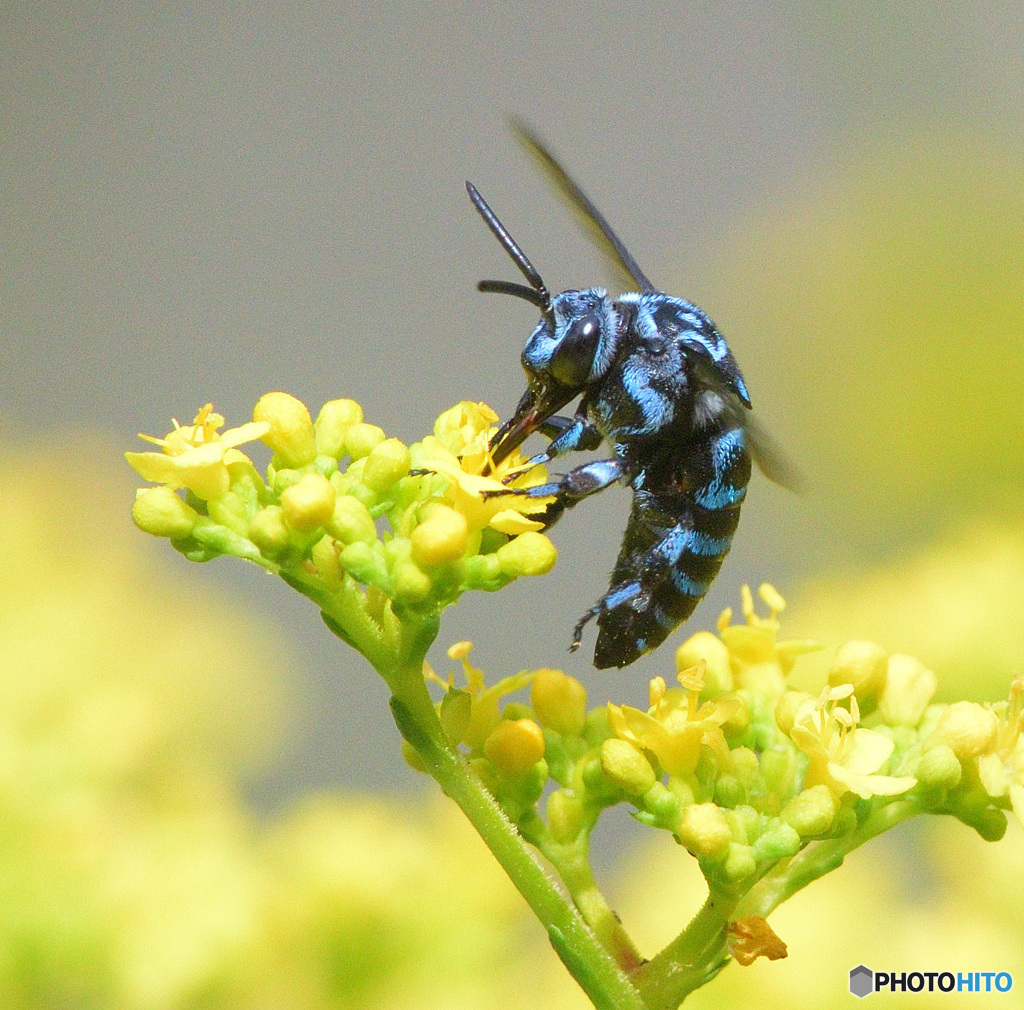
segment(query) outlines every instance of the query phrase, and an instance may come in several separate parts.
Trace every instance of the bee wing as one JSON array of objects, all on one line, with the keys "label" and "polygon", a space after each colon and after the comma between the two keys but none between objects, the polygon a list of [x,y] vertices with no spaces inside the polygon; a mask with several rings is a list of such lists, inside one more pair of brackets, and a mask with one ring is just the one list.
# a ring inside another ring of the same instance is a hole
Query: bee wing
[{"label": "bee wing", "polygon": [[606,256],[617,272],[623,273],[628,282],[623,288],[628,288],[635,284],[643,292],[654,292],[654,287],[600,212],[554,156],[535,132],[520,119],[512,116],[511,123],[515,135],[539,165],[541,169],[570,205],[590,238]]},{"label": "bee wing", "polygon": [[804,477],[764,426],[752,415],[748,412],[745,422],[749,451],[763,474],[771,481],[799,495],[806,493],[807,485]]}]

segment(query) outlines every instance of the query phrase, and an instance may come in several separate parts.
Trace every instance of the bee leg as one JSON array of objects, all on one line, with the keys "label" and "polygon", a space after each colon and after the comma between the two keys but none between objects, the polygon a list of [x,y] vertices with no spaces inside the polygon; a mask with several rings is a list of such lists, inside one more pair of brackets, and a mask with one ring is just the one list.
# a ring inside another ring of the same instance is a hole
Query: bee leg
[{"label": "bee leg", "polygon": [[587,623],[607,611],[627,603],[640,595],[644,591],[639,581],[632,581],[622,585],[613,587],[594,605],[587,610],[577,623],[574,629],[569,651],[574,653],[579,648],[583,631]]},{"label": "bee leg", "polygon": [[559,456],[572,451],[592,451],[600,446],[602,439],[600,432],[588,421],[585,413],[577,412],[574,419],[558,416],[551,417],[540,426],[539,430],[551,440],[546,450],[531,457],[516,472],[505,479],[507,482],[513,480],[527,470],[538,465],[547,463]]}]

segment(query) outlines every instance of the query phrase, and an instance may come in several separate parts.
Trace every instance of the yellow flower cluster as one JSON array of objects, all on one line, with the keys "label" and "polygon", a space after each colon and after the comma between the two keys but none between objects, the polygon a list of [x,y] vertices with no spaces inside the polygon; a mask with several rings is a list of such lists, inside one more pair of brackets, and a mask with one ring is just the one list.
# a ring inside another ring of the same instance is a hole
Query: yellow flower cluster
[{"label": "yellow flower cluster", "polygon": [[[908,810],[934,809],[958,815],[988,837],[997,835],[1002,806],[1024,811],[1024,678],[1015,682],[1009,702],[995,708],[971,704],[932,705],[937,678],[917,660],[861,640],[840,647],[829,670],[829,683],[817,697],[788,689],[785,681],[798,656],[819,647],[811,641],[781,639],[778,615],[786,605],[773,586],[762,585],[757,593],[770,612],[760,616],[747,586],[742,593],[743,624],[733,624],[731,610],[722,614],[717,635],[699,631],[677,649],[678,687],[657,676],[649,684],[649,709],[611,703],[587,713],[584,687],[557,669],[520,673],[485,689],[483,673],[466,662],[466,642],[450,654],[463,660],[467,687],[456,691],[450,677],[439,707],[443,724],[527,835],[554,863],[582,844],[603,808],[625,800],[641,822],[671,831],[699,860],[707,877],[731,888],[758,879],[773,866],[817,840],[852,838],[873,808],[910,797]],[[546,828],[539,825],[530,804],[541,794],[543,772],[559,786],[548,799]],[[530,683],[530,706],[510,701],[499,714],[499,699]]]},{"label": "yellow flower cluster", "polygon": [[[259,399],[251,422],[219,433],[225,419],[206,404],[189,427],[177,424],[164,439],[152,439],[162,451],[125,454],[140,476],[161,486],[139,490],[133,509],[135,524],[152,535],[164,536],[193,561],[230,553],[274,570],[320,605],[333,628],[366,652],[376,633],[385,633],[397,610],[436,613],[467,589],[497,590],[519,576],[544,574],[553,566],[557,555],[538,518],[548,501],[513,495],[487,496],[487,492],[534,486],[547,480],[542,467],[518,474],[523,459],[517,452],[493,468],[487,449],[498,418],[485,404],[463,402],[439,416],[432,434],[409,447],[363,419],[362,408],[352,400],[328,401],[313,421],[304,403],[277,391]],[[259,439],[274,451],[265,478],[238,446]]]}]

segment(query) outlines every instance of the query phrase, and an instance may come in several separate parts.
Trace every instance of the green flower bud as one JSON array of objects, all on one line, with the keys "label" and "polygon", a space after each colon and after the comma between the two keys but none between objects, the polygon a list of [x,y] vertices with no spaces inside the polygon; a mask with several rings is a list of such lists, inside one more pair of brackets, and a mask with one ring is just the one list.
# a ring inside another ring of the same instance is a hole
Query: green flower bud
[{"label": "green flower bud", "polygon": [[790,824],[774,818],[752,845],[752,854],[758,863],[772,862],[795,855],[801,847],[801,836]]},{"label": "green flower bud", "polygon": [[928,748],[922,755],[914,772],[916,778],[925,788],[950,789],[955,788],[961,780],[963,769],[953,750],[946,743],[938,743]]},{"label": "green flower bud", "polygon": [[291,545],[290,532],[285,522],[283,509],[277,505],[269,505],[256,512],[249,524],[247,537],[260,551],[266,558],[276,558]]},{"label": "green flower bud", "polygon": [[706,663],[705,686],[701,693],[703,697],[714,698],[721,693],[733,691],[733,680],[728,649],[725,644],[718,636],[706,631],[696,633],[679,646],[676,652],[675,659],[677,670],[682,672],[696,665],[703,659]]},{"label": "green flower bud", "polygon": [[788,793],[792,787],[796,772],[797,764],[796,756],[792,748],[783,746],[774,746],[762,752],[760,763],[761,773],[769,790],[777,796],[782,796]]},{"label": "green flower bud", "polygon": [[199,517],[197,512],[188,505],[171,489],[164,485],[156,487],[138,490],[132,509],[132,519],[140,529],[155,536],[167,537],[172,540],[182,539],[190,535]]},{"label": "green flower bud", "polygon": [[413,559],[421,566],[431,568],[460,559],[466,551],[468,544],[468,524],[464,515],[446,506],[439,506],[413,531],[410,539]]},{"label": "green flower bud", "polygon": [[893,654],[888,661],[886,682],[879,699],[879,710],[885,722],[891,725],[917,727],[937,688],[937,680],[933,672],[927,669],[919,660],[905,654]]},{"label": "green flower bud", "polygon": [[249,524],[249,513],[244,503],[237,493],[229,491],[224,494],[207,502],[207,511],[210,518],[220,525],[224,526],[243,537],[247,536]]},{"label": "green flower bud", "polygon": [[398,438],[390,438],[375,446],[366,458],[363,472],[362,481],[366,486],[379,493],[386,491],[408,473],[410,466],[410,454],[408,449]]},{"label": "green flower bud", "polygon": [[604,775],[629,795],[640,796],[648,792],[658,779],[647,757],[630,742],[619,738],[610,738],[602,744],[600,754],[601,765]]},{"label": "green flower bud", "polygon": [[292,528],[301,532],[309,532],[328,523],[333,516],[336,500],[335,490],[328,479],[317,473],[307,473],[295,484],[288,488],[281,494],[280,501],[286,521]]},{"label": "green flower bud", "polygon": [[377,426],[360,422],[350,425],[345,434],[345,444],[348,454],[354,462],[367,456],[386,439],[383,429]]},{"label": "green flower bud", "polygon": [[843,684],[853,685],[855,695],[862,706],[867,700],[877,698],[885,686],[888,669],[888,655],[882,647],[872,642],[861,640],[850,640],[840,647],[828,671],[828,683],[833,687]]},{"label": "green flower bud", "polygon": [[652,787],[643,795],[641,802],[644,809],[653,816],[657,825],[666,827],[674,831],[678,829],[682,806],[679,797],[662,783],[656,781]]},{"label": "green flower bud", "polygon": [[686,848],[696,856],[716,860],[725,858],[732,844],[732,831],[722,811],[713,803],[692,804],[683,811],[679,831],[679,839]]},{"label": "green flower bud", "polygon": [[730,847],[723,867],[726,877],[732,882],[738,882],[749,878],[756,872],[757,866],[753,851],[751,846],[733,843]]},{"label": "green flower bud", "polygon": [[310,558],[319,575],[327,582],[337,585],[342,581],[344,570],[339,559],[339,544],[329,536],[322,536],[313,546],[310,551]]},{"label": "green flower bud", "polygon": [[324,404],[319,413],[314,426],[316,445],[319,453],[330,456],[336,460],[345,455],[345,436],[347,429],[354,424],[362,422],[363,418],[362,408],[357,402],[350,399],[335,399]]},{"label": "green flower bud", "polygon": [[344,547],[339,553],[339,561],[343,568],[359,581],[368,585],[383,585],[387,582],[388,574],[382,551],[378,548],[362,542],[355,542]]},{"label": "green flower bud", "polygon": [[349,544],[357,541],[372,545],[377,539],[377,533],[374,521],[369,511],[363,503],[350,495],[343,494],[336,497],[332,516],[326,524],[327,531],[336,539],[342,543]]},{"label": "green flower bud", "polygon": [[583,803],[575,793],[562,789],[557,789],[549,795],[546,810],[549,829],[555,841],[561,844],[569,844],[576,840],[580,833],[585,827]]},{"label": "green flower bud", "polygon": [[536,671],[531,688],[531,705],[541,725],[551,728],[564,735],[575,736],[582,733],[586,718],[586,690],[580,682],[559,670],[546,668]]},{"label": "green flower bud", "polygon": [[253,420],[269,422],[271,428],[262,439],[277,455],[285,467],[296,468],[308,465],[315,459],[317,449],[312,421],[305,405],[293,396],[282,392],[270,392],[261,397],[254,408]]},{"label": "green flower bud", "polygon": [[510,577],[544,575],[553,568],[558,554],[553,544],[544,534],[532,531],[520,534],[497,550],[496,554],[503,572]]},{"label": "green flower bud", "polygon": [[543,732],[538,724],[529,719],[504,720],[499,723],[487,738],[484,744],[484,754],[494,767],[501,772],[513,777],[524,775],[544,756],[544,741]]},{"label": "green flower bud", "polygon": [[746,792],[743,786],[734,775],[726,774],[721,774],[716,781],[714,789],[714,798],[717,805],[724,808],[732,808],[746,801]]},{"label": "green flower bud", "polygon": [[433,587],[430,577],[425,573],[409,558],[400,558],[395,562],[392,573],[392,580],[396,599],[411,604],[421,603],[430,597]]},{"label": "green flower bud", "polygon": [[446,692],[441,702],[439,718],[446,737],[451,744],[456,745],[463,741],[469,724],[472,708],[472,697],[467,691],[451,689]]},{"label": "green flower bud", "polygon": [[948,706],[940,716],[935,730],[928,740],[928,745],[946,744],[960,761],[967,760],[988,752],[994,748],[997,738],[999,725],[996,715],[990,710],[978,704],[966,701],[958,701]]},{"label": "green flower bud", "polygon": [[466,566],[464,578],[466,588],[493,591],[499,589],[508,584],[510,578],[502,572],[500,562],[495,554],[478,554],[466,559]]},{"label": "green flower bud", "polygon": [[838,811],[838,802],[830,790],[823,783],[804,790],[787,803],[779,815],[782,821],[789,825],[803,837],[817,836],[826,833],[832,825]]}]

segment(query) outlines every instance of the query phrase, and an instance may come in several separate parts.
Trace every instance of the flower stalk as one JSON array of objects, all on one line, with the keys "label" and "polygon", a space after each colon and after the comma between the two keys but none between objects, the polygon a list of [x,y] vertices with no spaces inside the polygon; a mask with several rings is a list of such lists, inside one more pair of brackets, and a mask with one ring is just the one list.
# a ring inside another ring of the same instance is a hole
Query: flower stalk
[{"label": "flower stalk", "polygon": [[[484,404],[462,403],[439,416],[431,434],[408,446],[366,421],[354,400],[331,400],[313,420],[305,405],[284,393],[270,393],[257,402],[252,421],[220,433],[225,420],[208,405],[156,443],[159,452],[127,453],[128,462],[154,486],[139,490],[132,510],[136,524],[196,562],[229,555],[260,565],[315,603],[333,634],[363,656],[389,687],[393,715],[410,765],[430,774],[463,811],[544,927],[559,957],[597,1007],[672,1008],[728,965],[787,954],[765,919],[784,900],[838,866],[851,851],[902,821],[921,813],[951,813],[992,841],[1002,836],[1008,809],[1024,822],[1024,680],[1018,679],[1002,705],[933,704],[937,680],[918,660],[861,641],[841,647],[817,697],[788,689],[787,675],[815,642],[782,639],[779,616],[786,603],[771,585],[759,587],[762,615],[749,588],[742,587],[740,622],[727,609],[716,630],[695,633],[677,648],[675,683],[654,677],[646,710],[608,701],[588,709],[584,685],[556,669],[520,670],[492,682],[468,660],[471,643],[457,643],[447,654],[461,669],[439,676],[425,660],[440,631],[442,612],[468,590],[498,591],[517,578],[542,575],[555,564],[555,550],[544,531],[544,511],[551,501],[506,493],[546,483],[543,467],[525,468],[517,451],[495,466],[488,451],[498,418]],[[662,951],[645,961],[597,884],[590,862],[590,836],[604,811],[622,802],[642,825],[669,832],[698,864],[709,886],[706,904]],[[257,439],[273,452],[264,475],[239,447]]]}]

